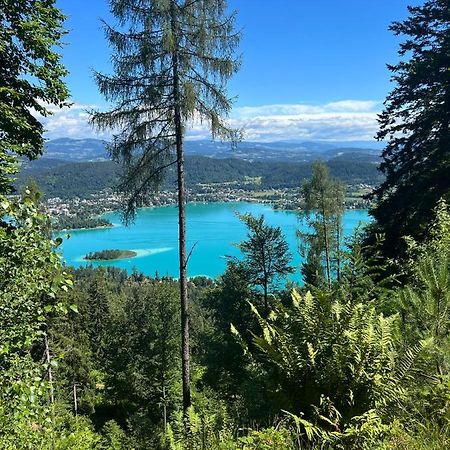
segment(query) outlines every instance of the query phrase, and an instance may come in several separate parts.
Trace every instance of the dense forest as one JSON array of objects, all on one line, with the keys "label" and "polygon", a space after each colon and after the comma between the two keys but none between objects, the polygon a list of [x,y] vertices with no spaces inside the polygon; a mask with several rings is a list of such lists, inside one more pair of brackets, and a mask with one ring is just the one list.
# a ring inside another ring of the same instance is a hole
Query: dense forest
[{"label": "dense forest", "polygon": [[118,259],[131,258],[137,256],[136,252],[128,250],[112,249],[103,250],[89,253],[83,258],[86,260],[114,260]]},{"label": "dense forest", "polygon": [[[240,215],[248,234],[238,245],[242,258],[229,258],[225,272],[215,280],[202,277],[184,280],[107,268],[74,269],[63,264],[57,250],[62,241],[52,237],[51,221],[40,212],[40,194],[34,186],[23,187],[20,195],[12,195],[21,159],[37,159],[43,151],[43,127],[29,108],[46,115],[68,103],[69,93],[63,79],[67,73],[55,48],[62,42],[64,17],[53,1],[4,1],[0,10],[0,305],[0,449],[55,449],[266,450],[317,449],[432,450],[450,448],[450,191],[448,172],[450,157],[450,13],[447,0],[427,0],[421,6],[409,7],[409,17],[391,26],[393,32],[404,37],[400,49],[401,62],[390,67],[396,82],[380,117],[380,138],[388,139],[380,167],[383,178],[374,194],[373,223],[344,243],[342,221],[345,190],[342,180],[355,175],[360,169],[317,162],[310,166],[249,164],[238,160],[186,159],[188,184],[218,171],[217,176],[242,176],[249,169],[273,183],[294,182],[301,190],[305,207],[299,214],[309,225],[307,232],[298,233],[302,267],[293,267],[291,254],[280,228],[267,225],[262,216]],[[152,68],[158,76],[150,77],[152,102],[159,102],[167,87],[176,108],[165,110],[170,130],[183,131],[175,125],[203,98],[197,83],[206,83],[209,78],[196,78],[190,85],[178,83],[190,71],[176,71],[182,53],[184,68],[190,64],[177,23],[186,28],[205,67],[226,77],[234,70],[227,43],[234,35],[232,21],[226,17],[226,2],[219,0],[172,0],[147,2],[111,0],[112,11],[124,24],[131,13],[136,27],[145,14],[143,40],[137,48],[120,40],[136,37],[135,28],[128,32],[108,29],[107,36],[117,51],[137,51],[133,60]],[[113,145],[124,192],[130,196],[129,208],[138,207],[137,197],[149,194],[147,179],[169,164],[175,142],[166,137],[156,143],[141,142],[141,153],[126,153],[134,145],[122,134]],[[113,182],[112,162],[88,164],[84,176],[77,165],[62,169],[69,180],[47,178],[41,185],[70,192],[70,184],[91,182],[96,190],[105,181],[96,169]],[[149,95],[140,76],[134,80],[129,58],[119,59],[117,78],[98,75],[100,91]],[[228,133],[217,113],[227,113],[228,102],[221,92],[199,112],[213,120],[213,132]],[[135,116],[142,110],[113,111],[95,116],[100,124],[127,116],[130,127],[143,125]],[[182,135],[177,136],[178,190],[183,173]],[[295,286],[285,280],[295,270],[301,270],[303,283]],[[180,255],[180,275],[188,263],[190,255]],[[169,172],[165,183],[175,182]],[[156,135],[162,129],[150,124]]]},{"label": "dense forest", "polygon": [[77,214],[77,217],[68,217],[62,216],[58,218],[57,222],[52,224],[52,231],[58,231],[74,229],[91,228],[101,228],[112,227],[113,225],[109,220],[99,217],[84,217],[83,215]]},{"label": "dense forest", "polygon": [[[196,185],[210,183],[237,182],[236,186],[240,186],[246,189],[264,189],[297,187],[311,175],[312,163],[268,162],[252,162],[230,158],[226,159],[215,159],[203,156],[190,155],[186,156],[186,181],[189,188],[195,191]],[[41,190],[48,198],[57,197],[66,199],[75,197],[86,198],[103,190],[113,188],[118,184],[120,175],[120,167],[112,161],[102,161],[61,164],[51,168],[45,167],[32,167],[20,172],[16,188],[20,189],[32,180],[37,182]],[[331,174],[348,184],[355,185],[361,183],[376,185],[384,179],[373,161],[360,160],[350,155],[344,158],[334,158],[326,162]],[[175,171],[169,169],[162,185],[162,189],[173,189],[176,179]],[[258,179],[258,183],[252,185],[247,182],[248,177]]]}]

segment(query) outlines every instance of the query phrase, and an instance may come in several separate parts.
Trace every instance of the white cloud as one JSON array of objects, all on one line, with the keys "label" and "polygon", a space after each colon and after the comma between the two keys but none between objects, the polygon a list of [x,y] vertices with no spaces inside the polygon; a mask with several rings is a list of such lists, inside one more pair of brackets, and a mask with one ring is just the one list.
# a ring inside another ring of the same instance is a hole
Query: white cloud
[{"label": "white cloud", "polygon": [[73,103],[70,107],[60,108],[53,106],[47,106],[47,110],[53,114],[44,118],[35,113],[43,124],[45,129],[45,138],[52,139],[63,137],[76,138],[87,138],[110,139],[111,133],[107,132],[101,132],[95,129],[89,123],[89,111],[96,109],[96,105],[83,104],[79,103]]},{"label": "white cloud", "polygon": [[243,118],[263,116],[269,116],[304,115],[309,115],[325,113],[348,112],[370,112],[379,106],[379,102],[371,101],[349,100],[342,101],[332,102],[322,105],[300,104],[278,104],[236,108],[234,112],[234,117]]},{"label": "white cloud", "polygon": [[[245,138],[254,141],[311,140],[336,140],[340,141],[363,140],[371,140],[377,131],[377,115],[381,108],[381,103],[374,101],[344,100],[320,105],[302,104],[282,104],[241,107],[235,108],[229,120],[231,126],[244,129]],[[108,139],[112,133],[96,131],[88,122],[89,116],[87,111],[95,106],[76,103],[70,108],[57,109],[52,107],[53,115],[42,119],[46,130],[46,137],[50,139],[61,137]],[[187,138],[198,140],[211,138],[206,124],[196,123],[188,131]]]},{"label": "white cloud", "polygon": [[246,138],[250,140],[263,141],[288,140],[337,140],[341,141],[362,140],[371,140],[377,131],[377,114],[370,112],[340,112],[332,113],[319,112],[306,114],[288,115],[257,116],[243,120],[232,120],[231,122],[244,127]]},{"label": "white cloud", "polygon": [[348,100],[344,100],[342,101],[332,102],[325,105],[324,109],[331,111],[356,112],[363,112],[372,111],[377,108],[381,106],[380,102],[372,101]]}]

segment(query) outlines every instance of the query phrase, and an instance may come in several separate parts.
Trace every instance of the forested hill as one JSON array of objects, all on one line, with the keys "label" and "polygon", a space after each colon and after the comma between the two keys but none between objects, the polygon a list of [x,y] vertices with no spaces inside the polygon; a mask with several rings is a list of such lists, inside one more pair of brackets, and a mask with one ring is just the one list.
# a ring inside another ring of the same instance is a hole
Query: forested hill
[{"label": "forested hill", "polygon": [[[258,179],[255,188],[266,188],[299,187],[304,179],[310,177],[312,162],[299,163],[262,161],[252,162],[233,158],[219,159],[189,154],[186,158],[186,171],[188,187],[192,188],[196,185],[202,183],[236,182],[243,183],[250,178]],[[51,160],[50,166],[42,163],[37,165],[33,164],[22,171],[17,184],[19,188],[31,179],[36,181],[39,186],[47,197],[69,198],[77,196],[83,198],[100,191],[114,186],[118,179],[121,167],[110,161],[102,161],[71,163],[66,164],[59,161]],[[326,162],[331,174],[349,184],[365,183],[373,185],[380,183],[381,176],[374,161],[352,156],[346,157],[342,155],[331,159]],[[175,182],[175,170],[168,169],[165,187],[172,187]],[[252,188],[247,183],[246,188]]]},{"label": "forested hill", "polygon": [[[227,159],[231,158],[249,161],[306,162],[311,162],[319,158],[325,160],[340,156],[351,155],[377,162],[380,154],[379,142],[333,142],[309,141],[296,143],[283,141],[266,143],[247,141],[242,141],[233,149],[229,143],[204,140],[199,141],[186,141],[184,147],[186,155],[197,155],[220,159]],[[106,142],[98,139],[79,139],[62,138],[49,141],[45,144],[45,151],[42,160],[60,160],[66,162],[103,161],[110,159],[106,149]]]},{"label": "forested hill", "polygon": [[[303,180],[310,176],[312,164],[317,159],[325,161],[332,175],[341,179],[348,184],[366,183],[372,185],[378,185],[382,179],[377,169],[379,158],[379,150],[368,148],[369,143],[341,143],[307,142],[300,143],[278,142],[268,143],[242,142],[233,150],[228,143],[208,141],[188,141],[185,146],[187,183],[192,190],[197,184],[235,182],[237,187],[241,185],[248,189],[292,188],[300,186]],[[31,179],[35,180],[47,197],[59,197],[64,198],[79,197],[84,198],[115,185],[120,173],[120,167],[109,160],[105,147],[106,142],[96,139],[73,139],[63,138],[47,142],[44,157],[33,162],[25,161],[17,184],[19,188]],[[176,176],[173,169],[168,169],[164,188],[171,188],[175,185]],[[249,177],[255,180],[253,184],[248,182]]]}]

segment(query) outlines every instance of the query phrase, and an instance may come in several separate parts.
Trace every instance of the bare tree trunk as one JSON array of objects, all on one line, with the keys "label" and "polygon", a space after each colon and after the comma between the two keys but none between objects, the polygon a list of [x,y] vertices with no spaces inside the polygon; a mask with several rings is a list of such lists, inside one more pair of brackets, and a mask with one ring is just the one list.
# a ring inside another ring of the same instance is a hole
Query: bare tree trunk
[{"label": "bare tree trunk", "polygon": [[323,207],[322,209],[323,228],[324,236],[324,242],[326,258],[326,267],[327,277],[328,287],[330,290],[331,286],[331,279],[330,260],[328,236],[328,231],[326,221],[325,211]]},{"label": "bare tree trunk", "polygon": [[167,411],[166,396],[166,392],[165,387],[164,385],[162,390],[163,400],[163,427],[165,433],[167,430]]},{"label": "bare tree trunk", "polygon": [[341,277],[341,223],[340,219],[338,215],[336,215],[336,242],[337,262],[337,280],[340,281]]},{"label": "bare tree trunk", "polygon": [[[183,389],[183,407],[185,411],[191,406],[190,389],[190,361],[189,338],[189,305],[187,289],[187,276],[186,239],[185,193],[184,160],[181,132],[177,130],[177,151],[178,187],[179,243],[179,276],[181,307],[182,343],[182,367]],[[181,126],[176,127],[181,130]]]},{"label": "bare tree trunk", "polygon": [[264,299],[265,313],[265,317],[267,318],[269,314],[268,299],[268,284],[266,280],[264,283],[263,289],[264,287]]},{"label": "bare tree trunk", "polygon": [[[177,163],[178,201],[179,233],[179,278],[181,309],[182,353],[183,410],[185,415],[191,404],[190,383],[190,360],[189,337],[189,306],[187,288],[187,267],[186,244],[185,187],[184,159],[183,144],[183,127],[180,104],[181,101],[180,92],[178,52],[174,51],[172,59],[174,80],[174,116],[176,141]],[[176,20],[176,5],[172,1],[172,31],[175,37],[178,36],[178,32]]]},{"label": "bare tree trunk", "polygon": [[53,378],[51,366],[51,359],[47,333],[45,333],[44,338],[45,348],[46,360],[48,367],[48,377],[50,389],[50,398],[51,404],[54,404],[54,397]]},{"label": "bare tree trunk", "polygon": [[[165,375],[166,375],[167,362],[166,345],[166,341],[164,337],[161,340],[162,347],[161,368],[161,389],[162,393],[163,415],[163,428],[165,433],[167,430],[167,408],[166,385],[166,379]],[[164,329],[166,325],[165,319],[168,317],[165,317],[164,312],[160,310],[160,316],[163,322]]]},{"label": "bare tree trunk", "polygon": [[78,415],[78,405],[77,390],[76,383],[74,380],[73,386],[73,390],[74,408],[74,413],[77,418]]}]

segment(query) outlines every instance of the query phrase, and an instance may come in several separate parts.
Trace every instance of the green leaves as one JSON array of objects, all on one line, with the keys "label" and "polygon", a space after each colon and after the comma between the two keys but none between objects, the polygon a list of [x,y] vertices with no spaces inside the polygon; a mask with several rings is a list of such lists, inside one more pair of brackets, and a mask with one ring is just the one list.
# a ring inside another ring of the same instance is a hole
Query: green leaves
[{"label": "green leaves", "polygon": [[323,287],[326,283],[330,289],[333,272],[339,281],[341,275],[343,238],[342,223],[342,217],[344,210],[345,187],[339,180],[330,177],[327,166],[320,161],[313,164],[313,172],[310,180],[306,181],[302,187],[302,192],[304,200],[304,207],[303,216],[310,231],[304,232],[298,231],[300,254],[307,260],[302,263],[301,271],[306,285],[318,287]]},{"label": "green leaves", "polygon": [[2,62],[0,70],[0,129],[2,137],[0,141],[0,194],[10,192],[12,180],[7,176],[18,172],[18,161],[16,155],[23,156],[33,160],[43,152],[43,126],[33,114],[33,110],[44,116],[51,114],[50,105],[65,106],[69,94],[63,79],[67,72],[61,62],[61,57],[54,48],[61,45],[60,39],[64,33],[62,26],[64,16],[54,5],[54,1],[36,1],[26,0],[19,3],[7,1],[2,3],[0,10],[0,58]]},{"label": "green leaves", "polygon": [[280,406],[296,414],[302,412],[314,418],[312,405],[319,407],[317,400],[321,395],[329,398],[332,403],[343,415],[342,421],[349,420],[349,414],[362,413],[373,407],[376,399],[383,397],[383,388],[390,378],[395,368],[395,350],[394,333],[397,317],[387,318],[377,315],[371,305],[343,303],[329,298],[313,298],[309,292],[303,298],[294,290],[292,296],[293,301],[291,306],[276,305],[273,316],[263,320],[258,314],[261,330],[254,338],[254,343],[260,352],[253,352],[253,356],[274,379],[268,380],[268,384],[290,394]]},{"label": "green leaves", "polygon": [[[22,199],[12,201],[0,195],[0,203],[3,209],[8,215],[8,224],[0,227],[0,324],[0,346],[0,422],[5,420],[17,424],[17,430],[12,430],[5,426],[6,437],[13,440],[27,436],[21,426],[30,421],[43,423],[46,418],[51,419],[42,407],[42,400],[48,393],[48,384],[42,380],[43,367],[40,361],[33,361],[32,350],[42,344],[43,335],[50,318],[67,312],[67,307],[63,302],[55,300],[58,294],[72,285],[72,281],[62,267],[60,256],[53,251],[53,243],[48,237],[47,218],[39,213],[33,192],[26,190]],[[0,432],[0,443],[5,435]],[[23,437],[18,437],[17,433],[22,433]]]}]

